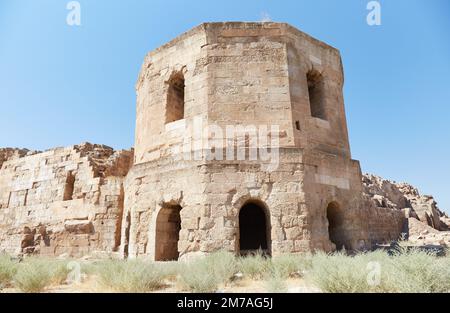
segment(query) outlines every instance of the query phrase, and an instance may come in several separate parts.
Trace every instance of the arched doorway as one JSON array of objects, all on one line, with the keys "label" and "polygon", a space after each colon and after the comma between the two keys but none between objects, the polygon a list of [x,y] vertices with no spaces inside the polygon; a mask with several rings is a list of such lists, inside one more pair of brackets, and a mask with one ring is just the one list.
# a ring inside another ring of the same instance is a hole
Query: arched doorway
[{"label": "arched doorway", "polygon": [[167,95],[166,114],[166,124],[174,121],[180,120],[184,118],[185,92],[185,80],[182,72],[177,72],[172,74],[169,80],[169,86]]},{"label": "arched doorway", "polygon": [[241,255],[243,255],[254,252],[260,249],[266,254],[270,254],[270,223],[267,212],[263,206],[253,202],[249,202],[242,207],[239,213],[239,251]]},{"label": "arched doorway", "polygon": [[344,231],[343,224],[344,220],[342,211],[338,203],[332,201],[327,208],[328,230],[329,236],[329,240],[335,244],[337,250],[343,249],[345,239],[344,235]]},{"label": "arched doorway", "polygon": [[181,220],[180,216],[181,206],[177,205],[163,206],[157,216],[156,223],[155,252],[155,261],[169,261],[178,260],[179,255],[178,248],[179,234],[181,227]]}]

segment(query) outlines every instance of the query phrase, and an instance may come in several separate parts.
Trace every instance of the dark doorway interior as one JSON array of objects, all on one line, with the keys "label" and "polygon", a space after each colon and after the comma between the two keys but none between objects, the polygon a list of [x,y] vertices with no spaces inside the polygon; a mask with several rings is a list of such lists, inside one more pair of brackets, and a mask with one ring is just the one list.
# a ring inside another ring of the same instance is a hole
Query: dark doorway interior
[{"label": "dark doorway interior", "polygon": [[265,253],[269,253],[268,246],[268,241],[267,220],[264,208],[254,203],[247,203],[241,209],[239,215],[240,253],[245,254],[260,249]]},{"label": "dark doorway interior", "polygon": [[327,210],[327,217],[329,226],[328,227],[329,238],[331,242],[332,242],[336,245],[336,249],[339,250],[343,248],[345,239],[344,237],[343,220],[343,215],[341,209],[337,203],[332,202],[328,205]]},{"label": "dark doorway interior", "polygon": [[155,257],[155,261],[173,261],[178,260],[179,255],[178,248],[179,234],[181,227],[181,220],[180,215],[181,207],[178,205],[170,205],[162,208],[159,213],[156,220]]}]

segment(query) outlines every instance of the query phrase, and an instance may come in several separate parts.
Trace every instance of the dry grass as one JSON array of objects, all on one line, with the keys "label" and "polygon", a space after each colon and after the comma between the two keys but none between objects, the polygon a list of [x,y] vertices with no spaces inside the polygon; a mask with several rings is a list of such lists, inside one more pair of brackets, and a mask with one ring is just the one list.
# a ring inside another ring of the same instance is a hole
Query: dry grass
[{"label": "dry grass", "polygon": [[312,260],[313,258],[311,254],[294,254],[296,255],[288,254],[277,256],[271,259],[272,272],[274,272],[282,278],[295,277],[302,277],[308,269],[310,269],[312,265]]},{"label": "dry grass", "polygon": [[163,268],[155,263],[139,260],[105,260],[97,263],[92,270],[92,273],[95,273],[99,276],[100,284],[107,289],[115,291],[132,293],[130,292],[147,292],[159,289],[165,286],[164,280],[167,275]]},{"label": "dry grass", "polygon": [[2,289],[11,285],[12,283],[13,278],[17,271],[17,266],[18,266],[17,262],[11,259],[11,257],[5,254],[0,254],[0,289]]},{"label": "dry grass", "polygon": [[15,286],[24,292],[42,292],[47,287],[53,284],[62,284],[66,280],[69,270],[67,267],[67,261],[64,261],[44,258],[30,257],[18,265],[16,273],[13,278]]},{"label": "dry grass", "polygon": [[271,273],[272,268],[271,259],[265,256],[260,252],[256,253],[256,254],[243,257],[239,257],[238,261],[239,267],[240,272],[242,272],[244,276],[255,280],[259,280],[264,278]]},{"label": "dry grass", "polygon": [[181,265],[179,272],[179,282],[183,288],[195,292],[215,292],[220,286],[228,283],[237,271],[238,267],[237,261],[234,255],[228,252],[221,251],[219,252],[213,253],[203,258],[194,260]]},{"label": "dry grass", "polygon": [[[246,257],[236,257],[230,253],[221,251],[187,262],[174,262],[158,263],[141,260],[109,260],[81,262],[81,271],[89,284],[98,281],[100,288],[96,291],[141,292],[149,292],[157,290],[175,291],[184,290],[195,292],[214,292],[220,289],[245,291],[246,288],[272,292],[285,292],[296,288],[291,282],[306,283],[301,289],[336,293],[337,292],[450,292],[450,256],[440,257],[421,251],[400,247],[392,256],[383,251],[363,253],[351,256],[340,253],[328,254],[322,253],[299,255],[284,255],[271,258],[265,257],[261,253]],[[67,280],[71,262],[51,259],[32,257],[19,262],[5,255],[0,255],[0,287],[14,287],[24,292],[41,292],[56,289],[70,290],[71,286],[61,287]]]},{"label": "dry grass", "polygon": [[368,273],[367,269],[367,265],[369,261],[364,255],[358,255],[353,257],[349,257],[344,254],[339,253],[330,255],[323,253],[317,253],[312,260],[312,267],[306,274],[307,279],[314,285],[318,287],[325,292],[366,292],[371,291],[371,287],[367,282],[367,277]]},{"label": "dry grass", "polygon": [[278,271],[275,270],[268,278],[266,282],[266,288],[268,292],[277,293],[282,293],[287,291],[287,287],[286,278],[283,274]]},{"label": "dry grass", "polygon": [[404,292],[435,293],[450,292],[450,257],[438,257],[426,252],[415,250],[406,252],[401,251],[394,255],[386,265],[388,273],[388,280],[390,291],[397,292]]},{"label": "dry grass", "polygon": [[384,252],[380,251],[368,253],[362,253],[352,257],[338,253],[329,255],[322,253],[317,254],[313,257],[312,266],[307,276],[311,283],[325,292],[418,292],[422,293],[431,292],[450,292],[450,257],[441,258],[429,253],[413,249],[409,251],[400,247],[398,252],[391,256]]}]

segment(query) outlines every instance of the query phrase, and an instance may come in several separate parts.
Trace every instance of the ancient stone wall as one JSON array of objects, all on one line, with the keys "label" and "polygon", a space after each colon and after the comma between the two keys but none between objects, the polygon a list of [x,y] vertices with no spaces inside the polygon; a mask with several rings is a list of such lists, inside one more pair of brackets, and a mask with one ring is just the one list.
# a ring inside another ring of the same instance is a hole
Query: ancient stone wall
[{"label": "ancient stone wall", "polygon": [[372,245],[376,244],[387,243],[401,239],[403,233],[407,234],[405,227],[406,220],[404,212],[401,210],[394,210],[390,208],[386,208],[373,206],[370,202],[366,202],[366,206],[365,208],[367,212],[366,216],[368,223],[369,240]]},{"label": "ancient stone wall", "polygon": [[[174,141],[179,141],[178,136],[174,136],[172,130],[178,127],[187,128],[192,126],[194,116],[204,119],[207,113],[208,85],[208,73],[195,71],[197,59],[207,54],[204,47],[207,42],[205,33],[194,31],[190,31],[181,35],[171,42],[153,51],[146,56],[141,69],[136,86],[137,93],[136,114],[135,159],[136,164],[154,160],[166,155]],[[182,114],[183,120],[172,118],[173,108],[169,104],[173,95],[170,91],[172,82],[177,77],[183,78],[184,91],[183,98],[184,106]],[[176,49],[175,45],[184,49]]]},{"label": "ancient stone wall", "polygon": [[[337,50],[283,23],[204,23],[148,54],[141,69],[137,85],[137,121],[135,147],[137,152],[134,166],[126,180],[125,216],[130,216],[130,225],[122,226],[122,236],[130,235],[123,247],[124,254],[155,258],[159,249],[157,236],[170,231],[167,223],[158,223],[158,214],[169,206],[181,206],[178,245],[179,256],[201,254],[223,249],[239,253],[243,235],[253,239],[253,234],[259,232],[266,238],[260,242],[272,255],[318,250],[330,251],[337,248],[355,249],[368,247],[367,223],[361,203],[362,190],[359,163],[351,159],[342,94],[343,76],[340,54]],[[262,126],[270,131],[270,138],[277,137],[277,143],[271,142],[271,148],[281,150],[273,171],[268,170],[261,158],[250,162],[248,153],[265,145],[259,141],[253,148],[250,131],[246,128]],[[247,233],[240,226],[240,216],[250,205],[259,207],[266,220],[260,228]],[[248,150],[244,159],[238,159],[234,149],[232,158],[220,158],[216,148],[201,141],[212,139],[222,147],[243,145]],[[181,96],[175,100],[174,85],[174,80],[178,89],[184,87],[184,114],[179,114]],[[225,131],[229,127],[243,126],[241,137],[229,138]],[[223,132],[203,134],[204,128],[212,125]],[[333,221],[328,218],[330,208],[336,209]],[[204,151],[216,154],[214,159],[206,159]],[[201,138],[195,137],[195,131],[200,131]],[[177,120],[173,120],[173,112],[177,112]],[[200,119],[204,125],[194,124]]]},{"label": "ancient stone wall", "polygon": [[[268,234],[274,254],[292,251],[300,252],[310,250],[309,238],[299,227],[306,227],[304,221],[307,215],[302,215],[302,208],[299,204],[302,194],[300,182],[302,175],[302,166],[298,161],[299,155],[282,156],[285,158],[290,157],[290,161],[285,160],[278,170],[272,173],[261,171],[261,165],[257,162],[227,162],[181,161],[175,162],[169,158],[134,166],[127,178],[127,196],[124,207],[131,213],[130,245],[125,253],[132,256],[147,255],[153,259],[160,243],[156,238],[159,233],[166,231],[165,224],[159,223],[160,214],[169,206],[181,206],[179,214],[181,218],[178,247],[180,256],[203,254],[220,249],[231,251],[239,250],[239,238],[238,215],[241,208],[247,201],[259,199],[259,204],[268,208],[269,219],[272,225]],[[125,236],[128,225],[123,224],[123,238]]]},{"label": "ancient stone wall", "polygon": [[[439,231],[448,231],[450,222],[447,215],[439,209],[436,202],[432,196],[422,195],[419,193],[418,189],[407,183],[399,183],[387,180],[375,175],[365,174],[363,177],[363,196],[365,200],[364,205],[368,214],[370,240],[374,243],[384,243],[401,238],[408,239],[411,235],[415,236],[414,241],[418,238],[427,241],[437,243],[439,236],[434,236],[437,238],[424,238],[428,233],[433,234],[439,234]],[[426,230],[426,234],[420,234]]]},{"label": "ancient stone wall", "polygon": [[26,155],[31,155],[36,153],[38,152],[29,151],[28,149],[8,148],[0,148],[0,168],[1,168],[3,163],[8,160],[14,159],[22,157]]},{"label": "ancient stone wall", "polygon": [[79,256],[95,251],[115,252],[120,243],[120,231],[124,197],[123,180],[132,162],[132,151],[116,151],[106,146],[87,143],[65,148],[58,148],[26,156],[19,151],[12,153],[4,160],[0,170],[0,250],[15,254],[22,253],[32,253],[55,256],[64,254]]},{"label": "ancient stone wall", "polygon": [[[158,261],[182,259],[212,252],[221,249],[243,254],[259,249],[271,255],[321,250],[370,248],[375,244],[399,239],[402,232],[408,232],[420,239],[424,232],[433,233],[449,229],[449,218],[440,210],[432,197],[422,195],[410,185],[391,182],[372,175],[362,175],[359,162],[351,158],[343,99],[343,69],[339,51],[284,23],[232,23],[203,23],[150,53],[145,58],[137,82],[136,151],[115,151],[107,146],[87,144],[38,152],[21,149],[0,149],[0,252],[80,256],[95,252],[116,252],[125,257],[148,257]],[[228,138],[227,126],[242,126]],[[261,138],[261,126],[265,127],[266,133]],[[214,132],[206,131],[211,125],[216,127]]]}]

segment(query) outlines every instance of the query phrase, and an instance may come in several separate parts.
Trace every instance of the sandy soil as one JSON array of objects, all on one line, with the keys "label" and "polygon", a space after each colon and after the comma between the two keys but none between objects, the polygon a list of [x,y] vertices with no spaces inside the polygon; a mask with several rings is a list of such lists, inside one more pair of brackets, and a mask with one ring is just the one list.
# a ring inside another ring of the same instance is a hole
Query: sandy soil
[{"label": "sandy soil", "polygon": [[[74,283],[48,287],[44,292],[49,293],[101,293],[114,292],[113,290],[109,290],[100,285],[96,276],[89,276],[80,283]],[[217,292],[224,293],[263,293],[267,292],[267,283],[264,281],[258,281],[246,279],[244,279],[231,283],[225,286],[221,286]],[[321,292],[317,288],[309,286],[303,279],[297,278],[291,278],[286,280],[287,292],[296,293],[300,293]],[[176,282],[168,281],[166,288],[155,291],[157,293],[165,293],[188,292],[176,284]],[[2,293],[20,293],[21,291],[15,288],[6,288],[0,291]]]}]

